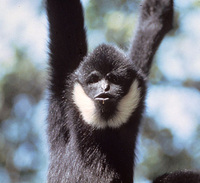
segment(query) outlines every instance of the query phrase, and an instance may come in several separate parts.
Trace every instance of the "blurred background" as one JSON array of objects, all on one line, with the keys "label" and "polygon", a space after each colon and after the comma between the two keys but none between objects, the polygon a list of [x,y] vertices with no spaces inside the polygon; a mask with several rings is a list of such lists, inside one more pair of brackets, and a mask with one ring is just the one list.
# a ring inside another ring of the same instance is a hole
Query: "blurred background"
[{"label": "blurred background", "polygon": [[[37,0],[33,1],[27,0],[0,0],[0,121],[0,183],[45,183],[48,163],[48,152],[46,136],[45,132],[46,128],[47,100],[47,89],[48,35],[48,26],[44,3],[42,0]],[[154,59],[154,64],[151,71],[148,94],[146,101],[146,109],[138,140],[135,180],[136,183],[148,183],[154,178],[162,173],[179,169],[200,169],[200,25],[199,21],[200,15],[200,0],[175,0],[175,14],[174,29],[169,33],[160,46],[158,51]],[[107,42],[116,44],[123,49],[127,50],[136,27],[138,18],[138,11],[141,4],[140,0],[89,0],[82,0],[85,10],[86,23],[88,36],[89,48],[90,52],[96,46],[103,42]]]}]

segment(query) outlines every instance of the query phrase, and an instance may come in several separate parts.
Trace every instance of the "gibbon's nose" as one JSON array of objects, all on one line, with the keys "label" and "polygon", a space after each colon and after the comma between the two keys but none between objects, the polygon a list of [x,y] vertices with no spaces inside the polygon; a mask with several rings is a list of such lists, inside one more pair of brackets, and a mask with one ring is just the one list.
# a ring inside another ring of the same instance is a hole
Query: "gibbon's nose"
[{"label": "gibbon's nose", "polygon": [[101,88],[102,88],[104,92],[106,92],[110,90],[110,86],[108,82],[109,81],[103,80],[102,79]]}]

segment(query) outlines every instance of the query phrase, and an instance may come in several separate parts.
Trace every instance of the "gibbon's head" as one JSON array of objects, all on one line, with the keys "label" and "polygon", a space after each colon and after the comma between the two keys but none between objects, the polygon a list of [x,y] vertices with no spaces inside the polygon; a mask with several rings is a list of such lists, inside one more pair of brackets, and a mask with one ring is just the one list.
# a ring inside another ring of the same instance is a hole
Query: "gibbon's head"
[{"label": "gibbon's head", "polygon": [[140,94],[139,81],[136,77],[136,73],[133,66],[131,62],[121,51],[117,49],[112,46],[103,44],[96,48],[93,53],[86,57],[79,67],[75,73],[77,79],[74,85],[73,94],[73,98],[74,102],[78,108],[85,122],[91,126],[98,128],[103,128],[107,127],[116,128],[120,127],[122,124],[126,123],[139,104],[140,98]]}]

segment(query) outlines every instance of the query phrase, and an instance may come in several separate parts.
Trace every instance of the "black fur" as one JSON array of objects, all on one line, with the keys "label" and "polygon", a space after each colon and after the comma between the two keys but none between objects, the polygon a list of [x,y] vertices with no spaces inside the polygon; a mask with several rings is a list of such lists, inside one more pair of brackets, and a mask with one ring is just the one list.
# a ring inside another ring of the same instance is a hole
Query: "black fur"
[{"label": "black fur", "polygon": [[191,171],[175,171],[177,172],[167,173],[157,178],[152,182],[155,183],[200,183],[200,174],[199,172]]},{"label": "black fur", "polygon": [[[142,114],[144,107],[144,100],[146,92],[145,84],[154,54],[164,36],[172,28],[173,6],[172,0],[145,0],[141,12],[139,23],[138,30],[130,50],[130,58],[115,47],[108,45],[101,45],[97,48],[91,54],[87,55],[87,47],[82,6],[79,0],[47,0],[47,12],[49,20],[50,40],[50,88],[48,126],[48,133],[50,148],[50,161],[48,177],[48,183],[110,183],[133,183],[133,172],[135,143]],[[91,88],[89,84],[100,78],[107,78],[110,80],[109,90],[113,90],[109,95],[115,96],[104,107],[96,102],[95,103],[100,111],[104,119],[112,118],[116,111],[116,106],[119,99],[126,95],[130,88],[131,83],[136,79],[139,83],[138,87],[140,91],[140,100],[138,106],[131,115],[126,123],[117,128],[109,128],[99,129],[86,124],[72,98],[73,92],[74,82],[80,83],[89,97],[93,98],[95,91],[93,92],[94,87],[99,90],[97,83]],[[89,75],[94,71],[99,73],[94,77]],[[114,75],[114,78],[110,78],[110,74]]]}]

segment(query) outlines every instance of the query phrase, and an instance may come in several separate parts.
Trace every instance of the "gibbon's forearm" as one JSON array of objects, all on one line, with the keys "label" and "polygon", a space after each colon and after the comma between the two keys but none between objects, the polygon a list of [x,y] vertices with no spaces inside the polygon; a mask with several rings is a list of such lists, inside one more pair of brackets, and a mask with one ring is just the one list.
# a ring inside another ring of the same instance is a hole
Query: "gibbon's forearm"
[{"label": "gibbon's forearm", "polygon": [[142,6],[139,22],[135,38],[133,42],[133,44],[130,51],[132,60],[134,63],[136,67],[136,69],[140,70],[144,73],[143,74],[147,76],[151,67],[152,60],[157,49],[162,40],[168,31],[171,30],[173,21],[173,0],[159,0],[161,1],[147,0]]},{"label": "gibbon's forearm", "polygon": [[79,0],[47,0],[46,4],[49,23],[50,45],[49,44],[50,54],[50,58],[51,80],[51,90],[59,95],[60,95],[59,91],[63,91],[65,83],[67,76],[75,70],[78,66],[80,62],[87,53],[87,47],[85,31],[84,26],[84,20],[82,6]]}]

